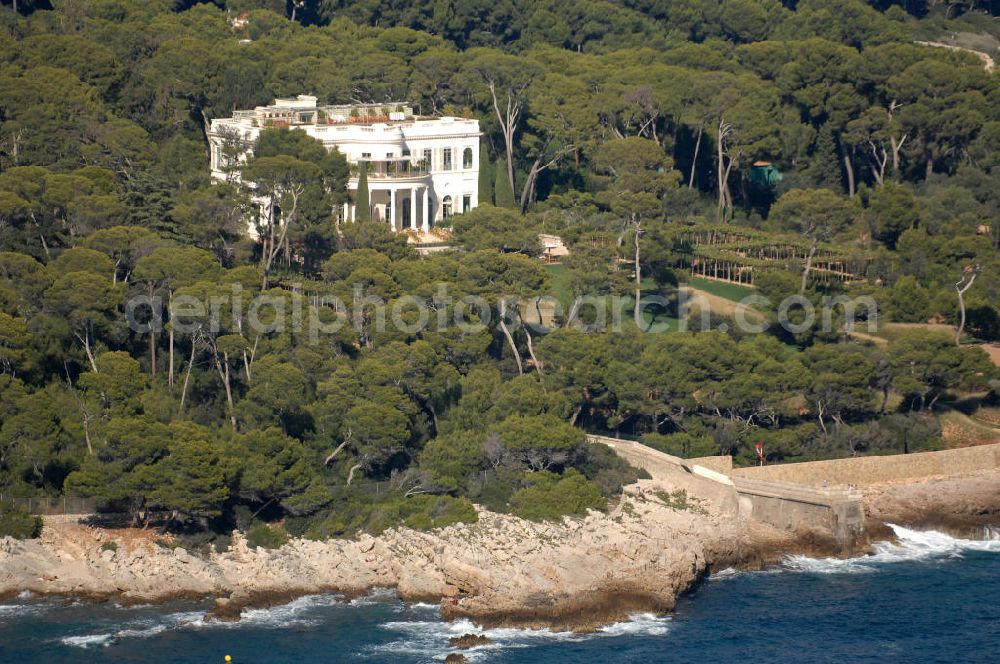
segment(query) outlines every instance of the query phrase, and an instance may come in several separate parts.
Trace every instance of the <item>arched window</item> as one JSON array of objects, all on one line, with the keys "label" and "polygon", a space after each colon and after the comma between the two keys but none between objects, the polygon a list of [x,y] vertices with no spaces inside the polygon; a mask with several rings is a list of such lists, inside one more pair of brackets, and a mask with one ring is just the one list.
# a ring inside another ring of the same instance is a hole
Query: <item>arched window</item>
[{"label": "arched window", "polygon": [[451,196],[445,196],[442,202],[442,215],[444,219],[450,218],[453,213],[453,205]]},{"label": "arched window", "polygon": [[473,165],[473,153],[471,147],[466,147],[463,152],[463,169],[471,169]]}]

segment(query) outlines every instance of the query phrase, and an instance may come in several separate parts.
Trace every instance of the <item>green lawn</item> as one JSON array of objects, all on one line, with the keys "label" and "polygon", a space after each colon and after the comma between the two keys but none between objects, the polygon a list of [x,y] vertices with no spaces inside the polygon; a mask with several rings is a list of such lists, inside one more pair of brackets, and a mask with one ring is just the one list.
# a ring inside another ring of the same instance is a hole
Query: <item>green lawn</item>
[{"label": "green lawn", "polygon": [[[544,267],[549,272],[550,282],[550,294],[560,301],[564,312],[568,312],[572,303],[572,298],[567,281],[567,271],[565,266],[561,264],[549,264]],[[644,319],[646,328],[653,323],[664,326],[662,332],[674,332],[678,330],[679,319],[661,313],[654,315],[650,312],[645,312]],[[634,305],[634,297],[623,295],[622,300],[621,318],[623,322],[632,320]],[[654,281],[648,278],[643,280],[643,295],[657,295],[658,290]]]},{"label": "green lawn", "polygon": [[549,274],[551,294],[558,300],[567,311],[571,303],[572,298],[567,281],[567,270],[565,265],[559,264],[548,264],[544,267]]},{"label": "green lawn", "polygon": [[706,279],[698,277],[694,277],[687,281],[691,287],[735,302],[738,302],[755,292],[755,289],[751,287]]}]

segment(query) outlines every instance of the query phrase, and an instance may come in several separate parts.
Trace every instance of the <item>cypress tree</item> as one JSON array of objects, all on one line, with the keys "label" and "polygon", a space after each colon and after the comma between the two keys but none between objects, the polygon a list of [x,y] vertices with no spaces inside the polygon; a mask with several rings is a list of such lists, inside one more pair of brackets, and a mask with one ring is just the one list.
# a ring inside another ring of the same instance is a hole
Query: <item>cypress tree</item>
[{"label": "cypress tree", "polygon": [[370,199],[367,178],[367,165],[364,161],[359,164],[360,170],[355,205],[356,203],[355,221],[361,222],[370,220]]},{"label": "cypress tree", "polygon": [[494,200],[493,195],[493,168],[489,158],[488,150],[484,141],[481,141],[479,149],[478,199],[480,204],[493,204]]},{"label": "cypress tree", "polygon": [[842,193],[844,189],[840,162],[837,150],[835,137],[831,126],[827,122],[819,131],[814,144],[812,170],[813,180],[817,186],[826,187],[838,193]]},{"label": "cypress tree", "polygon": [[495,203],[496,207],[514,208],[514,194],[507,176],[506,170],[498,161],[494,166],[495,176]]}]

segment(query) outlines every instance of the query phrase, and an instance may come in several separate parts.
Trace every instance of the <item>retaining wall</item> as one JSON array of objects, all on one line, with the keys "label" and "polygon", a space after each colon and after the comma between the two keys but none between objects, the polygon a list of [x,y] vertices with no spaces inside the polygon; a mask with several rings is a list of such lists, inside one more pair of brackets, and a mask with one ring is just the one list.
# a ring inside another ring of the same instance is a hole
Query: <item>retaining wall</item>
[{"label": "retaining wall", "polygon": [[859,492],[825,489],[815,489],[787,483],[749,478],[733,477],[735,485],[739,493],[742,511],[757,520],[788,531],[798,531],[803,529],[824,531],[831,534],[844,551],[851,551],[865,539],[863,496]]},{"label": "retaining wall", "polygon": [[956,449],[903,455],[858,457],[824,461],[781,464],[768,466],[739,468],[727,472],[734,478],[741,477],[790,483],[814,487],[852,486],[861,487],[886,482],[943,475],[954,475],[1000,467],[1000,443]]},{"label": "retaining wall", "polygon": [[592,443],[597,443],[609,446],[621,457],[633,465],[647,471],[653,480],[657,481],[669,490],[683,490],[693,497],[710,501],[720,512],[736,514],[739,510],[739,501],[733,481],[726,475],[661,452],[638,442],[601,436],[589,435],[588,440]]},{"label": "retaining wall", "polygon": [[589,435],[588,441],[609,446],[621,457],[630,463],[647,471],[653,480],[670,490],[683,489],[696,498],[710,501],[721,511],[745,516],[789,531],[809,530],[823,532],[834,538],[844,551],[852,551],[865,537],[862,495],[856,492],[833,489],[819,489],[767,479],[728,476],[732,471],[731,457],[710,457],[683,459],[669,455],[637,442],[594,435]]}]

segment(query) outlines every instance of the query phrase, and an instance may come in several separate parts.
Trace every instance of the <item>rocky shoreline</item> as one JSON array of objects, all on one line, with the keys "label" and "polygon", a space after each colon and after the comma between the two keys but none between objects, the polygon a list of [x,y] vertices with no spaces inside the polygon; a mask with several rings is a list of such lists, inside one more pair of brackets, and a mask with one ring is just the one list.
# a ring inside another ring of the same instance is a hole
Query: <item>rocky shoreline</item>
[{"label": "rocky shoreline", "polygon": [[[395,528],[375,537],[320,542],[296,539],[276,550],[251,549],[237,533],[228,551],[201,556],[156,542],[153,531],[103,530],[84,525],[71,518],[49,518],[39,540],[0,539],[0,597],[27,592],[146,604],[180,598],[217,598],[207,620],[236,620],[242,610],[285,603],[300,595],[333,592],[353,597],[381,588],[393,589],[403,600],[439,602],[443,619],[467,618],[485,626],[549,627],[586,632],[641,611],[669,612],[679,596],[695,588],[710,573],[727,567],[757,568],[777,562],[790,553],[826,556],[837,554],[836,544],[819,532],[782,532],[737,515],[721,512],[709,501],[693,501],[682,510],[663,501],[661,487],[652,481],[632,484],[612,511],[554,523],[537,523],[483,511],[478,523],[454,525],[431,533]],[[962,526],[964,535],[975,525],[1000,525],[1000,471],[881,487],[866,491],[866,510],[873,538],[884,539],[885,522],[922,527]]]}]

